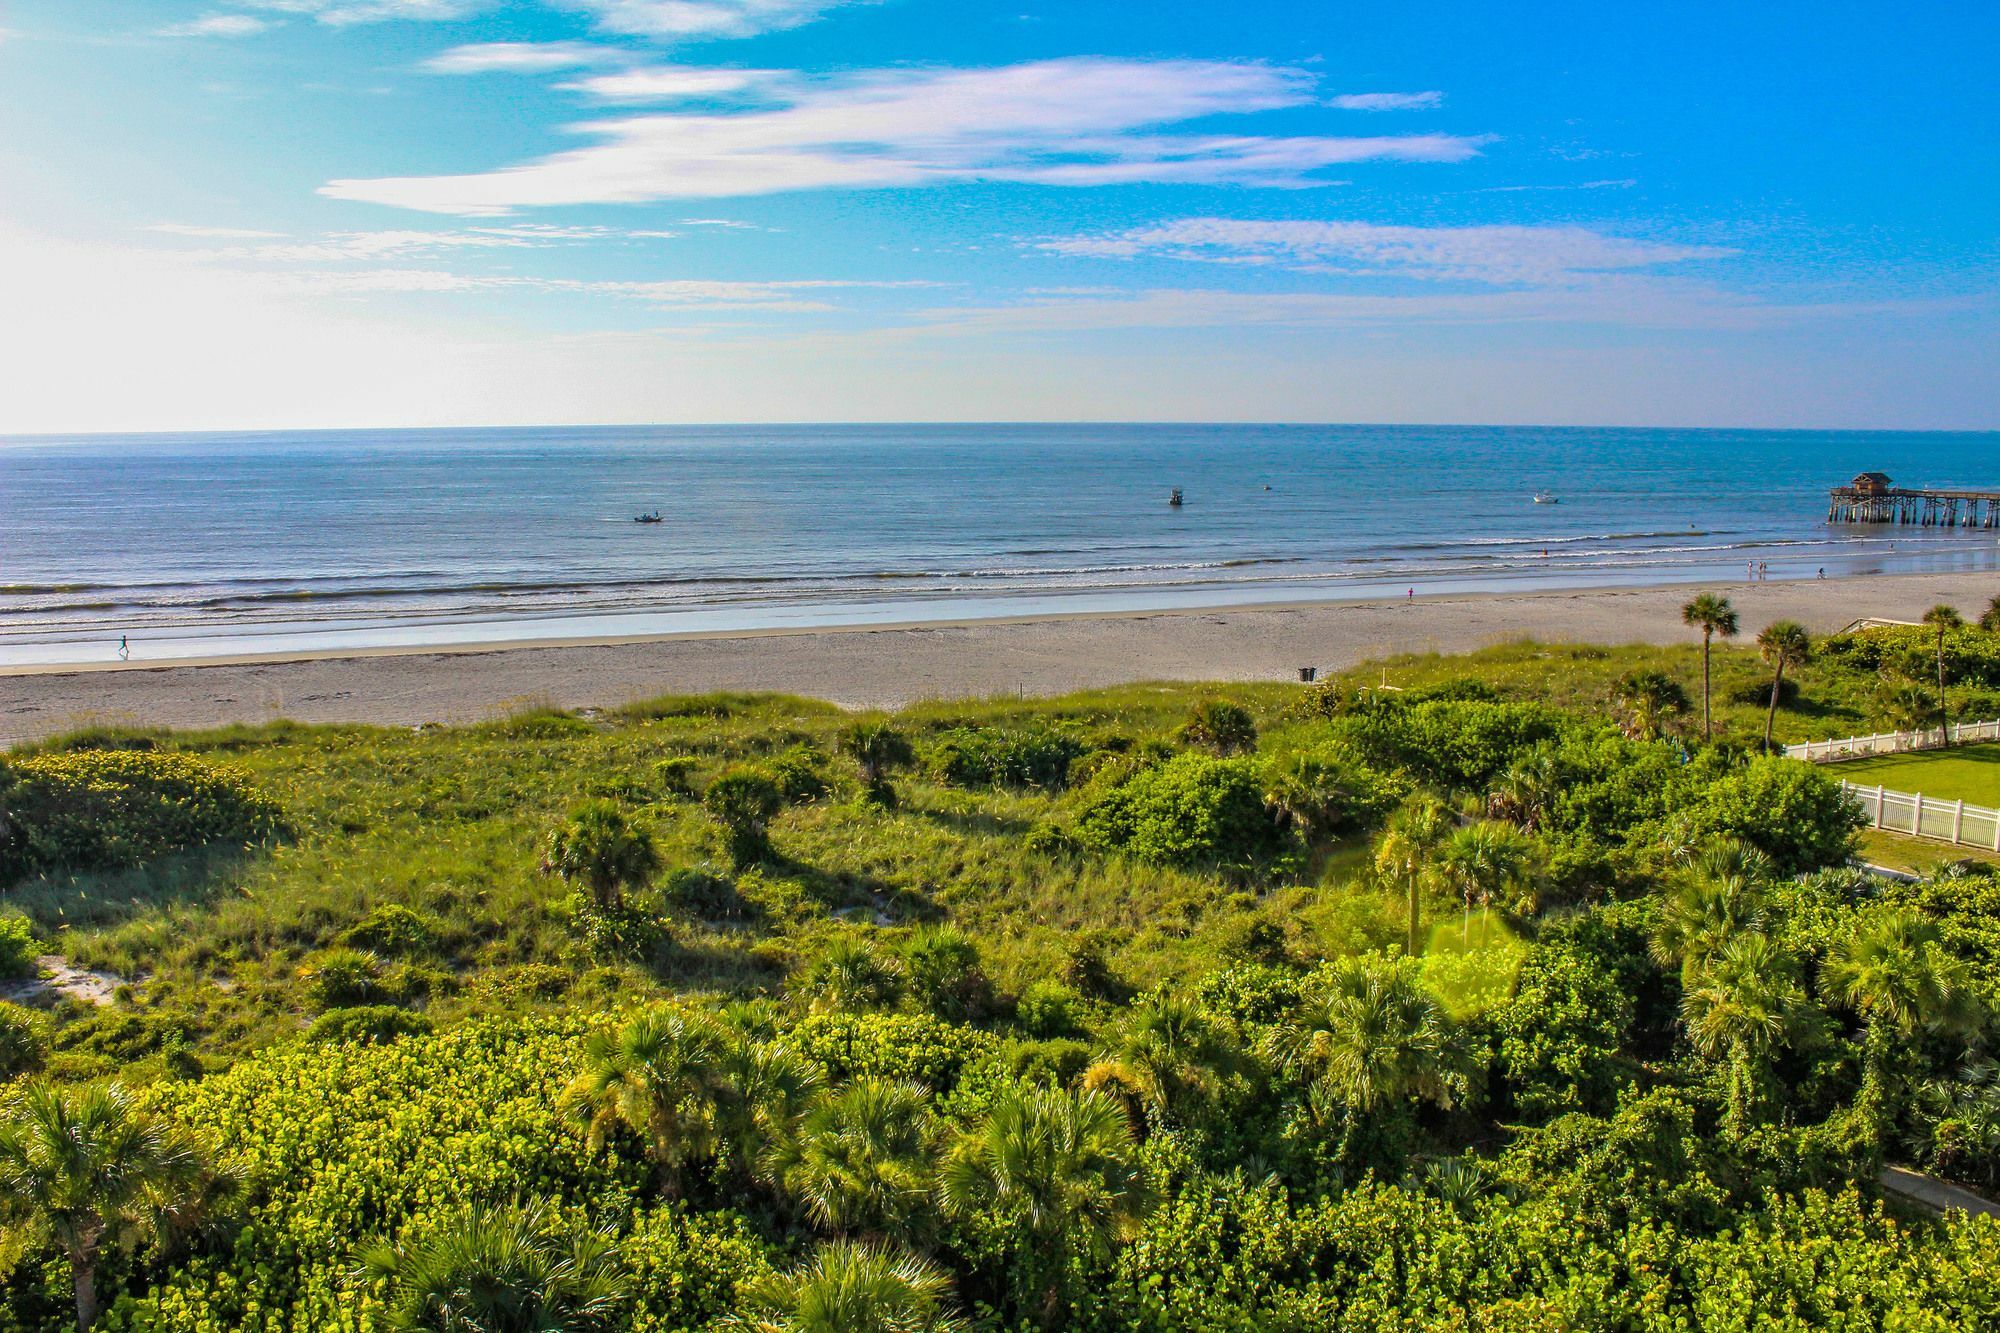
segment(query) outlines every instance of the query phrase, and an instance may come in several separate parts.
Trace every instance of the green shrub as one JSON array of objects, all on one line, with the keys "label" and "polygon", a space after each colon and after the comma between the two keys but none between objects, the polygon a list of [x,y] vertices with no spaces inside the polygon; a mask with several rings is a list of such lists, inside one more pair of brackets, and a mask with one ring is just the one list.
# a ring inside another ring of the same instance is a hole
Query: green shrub
[{"label": "green shrub", "polygon": [[679,798],[692,797],[695,793],[695,774],[698,768],[698,761],[691,756],[672,756],[656,761],[652,769],[655,783],[659,790],[669,796]]},{"label": "green shrub", "polygon": [[305,1001],[310,1008],[320,1011],[378,1004],[390,998],[380,962],[372,953],[348,948],[335,948],[323,952],[308,960],[300,969]]},{"label": "green shrub", "polygon": [[1855,836],[1866,820],[1857,806],[1841,793],[1837,778],[1808,764],[1776,757],[1761,757],[1709,786],[1699,803],[1680,817],[1684,834],[1694,843],[1720,838],[1734,838],[1767,854],[1781,874],[1796,874],[1842,863],[1852,854]]},{"label": "green shrub", "polygon": [[423,1015],[392,1005],[361,1005],[332,1009],[319,1015],[307,1029],[307,1040],[318,1042],[342,1042],[385,1043],[402,1037],[426,1035],[432,1031],[432,1022]]},{"label": "green shrub", "polygon": [[976,1021],[986,1016],[993,1004],[992,984],[983,968],[978,947],[964,933],[949,925],[919,929],[901,948],[900,956],[910,996],[922,1007],[938,1017],[953,1021]]},{"label": "green shrub", "polygon": [[34,938],[32,924],[25,917],[10,913],[0,914],[0,979],[30,976],[34,972],[39,951]]},{"label": "green shrub", "polygon": [[1082,1000],[1075,990],[1060,981],[1044,980],[1032,983],[1021,992],[1016,1002],[1016,1023],[1023,1031],[1036,1038],[1051,1039],[1071,1037],[1082,1030],[1081,1014]]},{"label": "green shrub", "polygon": [[48,1048],[51,1024],[47,1017],[21,1005],[0,1001],[0,1083],[35,1072],[41,1068]]},{"label": "green shrub", "polygon": [[824,797],[831,789],[830,781],[823,770],[821,757],[816,749],[799,744],[762,760],[757,766],[764,772],[788,805],[806,804]]},{"label": "green shrub", "polygon": [[783,793],[767,773],[759,768],[739,765],[723,771],[709,786],[703,797],[703,805],[723,830],[727,851],[739,870],[767,859],[771,851],[768,834],[768,822],[784,807]]},{"label": "green shrub", "polygon": [[938,734],[924,750],[924,763],[934,778],[960,787],[1005,786],[1058,790],[1066,784],[1071,763],[1086,752],[1083,743],[1075,737],[1044,728],[1009,729],[961,727]]},{"label": "green shrub", "polygon": [[276,835],[283,828],[278,806],[259,793],[242,771],[185,754],[138,750],[48,753],[0,763],[0,884],[36,872],[63,869],[97,869],[134,865],[171,852],[215,842],[249,843]]},{"label": "green shrub", "polygon": [[563,878],[580,882],[597,904],[609,910],[621,907],[626,890],[644,886],[659,869],[659,854],[648,832],[631,823],[617,804],[600,798],[581,802],[566,820],[549,833],[545,868]]},{"label": "green shrub", "polygon": [[1304,750],[1273,756],[1266,762],[1265,777],[1267,799],[1307,840],[1315,842],[1373,828],[1411,792],[1410,783],[1398,775],[1375,769],[1356,750],[1335,741]]},{"label": "green shrub", "polygon": [[812,1013],[780,1035],[785,1045],[824,1067],[830,1078],[839,1081],[860,1077],[912,1080],[941,1095],[950,1091],[967,1062],[997,1046],[997,1039],[970,1027],[949,1023],[924,1013]]},{"label": "green shrub", "polygon": [[1075,834],[1088,847],[1122,853],[1140,861],[1183,868],[1210,864],[1237,868],[1270,857],[1283,847],[1283,840],[1264,796],[1260,767],[1250,758],[1224,759],[1188,753],[1155,768],[1143,769],[1103,793],[1080,812]]},{"label": "green shrub", "polygon": [[340,934],[339,942],[348,947],[399,957],[421,956],[432,953],[439,947],[442,931],[437,920],[400,903],[384,903]]},{"label": "green shrub", "polygon": [[1179,731],[1179,738],[1186,744],[1197,746],[1221,755],[1248,753],[1257,747],[1257,729],[1252,715],[1242,706],[1226,700],[1211,699],[1198,702]]}]

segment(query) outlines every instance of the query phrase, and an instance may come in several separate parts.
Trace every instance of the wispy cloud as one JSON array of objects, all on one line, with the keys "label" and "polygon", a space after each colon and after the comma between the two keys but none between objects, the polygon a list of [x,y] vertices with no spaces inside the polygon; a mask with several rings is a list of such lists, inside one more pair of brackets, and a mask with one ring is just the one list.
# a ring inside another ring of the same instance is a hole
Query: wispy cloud
[{"label": "wispy cloud", "polygon": [[234,0],[244,8],[310,16],[325,24],[337,26],[397,20],[414,21],[445,21],[462,19],[491,6],[492,0]]},{"label": "wispy cloud", "polygon": [[578,91],[607,101],[656,102],[720,96],[764,86],[788,76],[779,71],[687,66],[651,66],[585,78],[561,85],[564,89]]},{"label": "wispy cloud", "polygon": [[463,45],[451,48],[423,62],[422,68],[435,73],[467,75],[491,72],[533,73],[594,67],[627,59],[626,54],[613,48],[578,42],[496,42]]},{"label": "wispy cloud", "polygon": [[495,274],[469,274],[450,270],[406,268],[367,268],[336,270],[294,270],[268,275],[274,289],[330,296],[454,294],[508,290],[561,295],[605,296],[672,310],[794,314],[827,312],[838,308],[826,296],[855,289],[925,287],[933,284],[910,282],[875,282],[822,279],[773,281],[665,280],[650,281],[590,280]]},{"label": "wispy cloud", "polygon": [[1434,90],[1419,92],[1381,92],[1338,95],[1328,100],[1327,105],[1339,109],[1361,111],[1388,111],[1430,109],[1443,105],[1444,92]]},{"label": "wispy cloud", "polygon": [[1066,256],[1123,259],[1147,257],[1234,264],[1276,264],[1309,270],[1391,274],[1433,280],[1465,280],[1496,284],[1554,284],[1584,275],[1730,257],[1735,251],[1722,247],[1632,239],[1571,226],[1409,227],[1346,221],[1262,221],[1215,218],[1191,218],[1096,236],[1060,238],[1036,243],[1041,250]]},{"label": "wispy cloud", "polygon": [[253,240],[260,239],[276,239],[282,237],[283,233],[261,230],[167,222],[150,225],[142,229],[151,232],[189,238]]},{"label": "wispy cloud", "polygon": [[269,21],[249,14],[218,14],[203,16],[188,22],[165,26],[154,31],[157,36],[177,38],[219,37],[243,37],[255,35],[268,29],[271,25]]},{"label": "wispy cloud", "polygon": [[1301,106],[1315,100],[1312,74],[1259,63],[1071,58],[985,69],[899,70],[817,79],[795,76],[783,82],[787,104],[775,109],[643,115],[575,126],[603,142],[513,167],[473,175],[334,180],[320,190],[331,197],[463,215],[494,215],[525,207],[742,196],[808,189],[910,186],[976,178],[1074,186],[1161,181],[1297,186],[1325,183],[1313,174],[1329,166],[1371,160],[1454,162],[1475,155],[1484,139],[1449,135],[1354,137],[1175,134],[1160,129],[1197,118]]},{"label": "wispy cloud", "polygon": [[659,232],[630,232],[607,227],[523,224],[444,230],[407,229],[333,232],[309,239],[290,239],[268,232],[164,224],[147,229],[195,239],[257,241],[261,243],[207,248],[195,252],[204,258],[281,264],[345,262],[375,262],[456,252],[520,250],[668,236]]},{"label": "wispy cloud", "polygon": [[566,7],[587,12],[606,31],[660,38],[736,38],[795,27],[814,21],[828,11],[857,0],[557,0]]}]

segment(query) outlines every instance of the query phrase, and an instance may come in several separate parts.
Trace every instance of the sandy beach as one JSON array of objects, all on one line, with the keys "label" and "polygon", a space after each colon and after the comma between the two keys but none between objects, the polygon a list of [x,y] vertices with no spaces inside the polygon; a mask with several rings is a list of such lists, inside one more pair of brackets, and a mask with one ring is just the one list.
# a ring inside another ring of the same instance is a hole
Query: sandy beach
[{"label": "sandy beach", "polygon": [[[21,743],[92,721],[194,727],[278,719],[399,725],[478,721],[533,702],[604,707],[662,694],[720,690],[783,691],[825,699],[847,707],[894,706],[929,698],[1049,694],[1141,680],[1290,680],[1302,664],[1331,669],[1402,651],[1459,652],[1526,636],[1552,642],[1667,643],[1691,640],[1678,611],[1697,586],[1683,585],[1458,595],[1429,598],[908,624],[899,626],[532,644],[176,664],[135,662],[94,668],[0,668],[0,743]],[[2000,587],[1991,574],[1930,574],[1710,585],[1736,603],[1747,634],[1775,619],[1795,618],[1819,634],[1864,616],[1911,620],[1941,600],[1975,616]]]}]

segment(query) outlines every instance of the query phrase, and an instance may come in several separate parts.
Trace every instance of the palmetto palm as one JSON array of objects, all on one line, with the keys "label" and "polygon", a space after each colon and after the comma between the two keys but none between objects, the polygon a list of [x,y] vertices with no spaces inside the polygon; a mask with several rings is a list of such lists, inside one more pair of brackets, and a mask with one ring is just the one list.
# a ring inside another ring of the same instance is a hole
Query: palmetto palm
[{"label": "palmetto palm", "polygon": [[1189,1101],[1210,1095],[1239,1063],[1241,1053],[1231,1034],[1216,1024],[1198,1004],[1178,995],[1164,993],[1135,1007],[1114,1045],[1084,1073],[1084,1087],[1128,1095],[1141,1106],[1166,1116],[1184,1110]]},{"label": "palmetto palm", "polygon": [[715,1156],[731,1091],[730,1074],[734,1060],[732,1035],[709,1017],[670,1006],[659,1006],[636,1013],[610,1032],[596,1032],[586,1041],[583,1068],[561,1095],[562,1107],[585,1125],[591,1150],[599,1150],[612,1130],[621,1126],[640,1136],[655,1167],[659,1190],[670,1197],[679,1194],[681,1172],[688,1163]]},{"label": "palmetto palm", "polygon": [[1981,1017],[1966,966],[1943,947],[1937,926],[1911,912],[1879,908],[1833,948],[1822,970],[1822,984],[1841,1004],[1857,1013],[1866,1025],[1862,1098],[1883,1125],[1891,1112],[1889,1077],[1896,1038],[1910,1039],[1923,1032],[1970,1033]]},{"label": "palmetto palm", "polygon": [[802,1202],[815,1224],[840,1233],[860,1232],[876,1237],[906,1233],[929,1194],[932,1167],[927,1091],[912,1083],[864,1078],[822,1098],[804,1115],[794,1132],[774,1142],[764,1158],[765,1175]]},{"label": "palmetto palm", "polygon": [[950,1312],[951,1282],[941,1269],[917,1256],[873,1245],[838,1242],[822,1245],[810,1260],[791,1272],[768,1276],[746,1285],[739,1296],[748,1310],[729,1326],[755,1333],[958,1333],[966,1326]]},{"label": "palmetto palm", "polygon": [[1660,902],[1651,943],[1654,956],[1664,963],[1681,967],[1685,978],[1690,978],[1737,934],[1759,930],[1766,911],[1766,899],[1759,877],[1742,872],[1749,867],[1731,867],[1725,854],[1708,853],[1714,860],[1676,878]]},{"label": "palmetto palm", "polygon": [[1017,1223],[1024,1231],[1022,1261],[1040,1295],[1039,1319],[1050,1327],[1060,1318],[1070,1258],[1079,1253],[1101,1256],[1135,1232],[1154,1204],[1154,1195],[1138,1157],[1130,1125],[1114,1100],[1088,1090],[1034,1089],[1009,1094],[996,1103],[982,1124],[962,1138],[940,1170],[938,1192],[945,1209],[959,1215],[993,1213]]},{"label": "palmetto palm", "polygon": [[1393,815],[1376,843],[1374,861],[1378,873],[1401,881],[1406,890],[1408,914],[1406,952],[1413,957],[1420,951],[1421,900],[1424,889],[1439,879],[1433,859],[1437,848],[1455,826],[1450,812],[1442,803],[1425,793],[1411,798]]},{"label": "palmetto palm", "polygon": [[1776,710],[1785,673],[1789,668],[1803,664],[1810,659],[1812,648],[1810,637],[1804,627],[1793,621],[1777,621],[1768,626],[1758,635],[1756,640],[1762,660],[1773,668],[1773,674],[1764,737],[1764,749],[1771,749]]},{"label": "palmetto palm", "polygon": [[38,1080],[19,1088],[0,1120],[0,1206],[39,1216],[65,1252],[72,1267],[77,1328],[88,1331],[97,1314],[96,1273],[104,1249],[130,1245],[155,1230],[194,1189],[202,1176],[202,1160],[192,1142],[137,1110],[129,1094],[115,1085],[62,1086]]},{"label": "palmetto palm", "polygon": [[1935,647],[1938,708],[1941,724],[1941,744],[1950,746],[1950,716],[1948,702],[1944,648],[1948,631],[1962,627],[1965,622],[1960,613],[1952,606],[1940,603],[1927,610],[1921,622],[1935,631]]},{"label": "palmetto palm", "polygon": [[721,1132],[732,1167],[740,1171],[755,1165],[767,1147],[788,1137],[825,1088],[824,1068],[776,1040],[752,1041],[745,1039],[733,1043],[726,1075],[729,1091],[721,1110]]},{"label": "palmetto palm", "polygon": [[1711,683],[1711,640],[1718,635],[1726,639],[1734,637],[1739,627],[1738,616],[1727,599],[1710,593],[1701,593],[1682,607],[1682,618],[1685,624],[1701,630],[1703,651],[1703,735],[1705,740],[1712,738]]},{"label": "palmetto palm", "polygon": [[1465,906],[1465,937],[1468,944],[1471,909],[1475,899],[1487,910],[1495,894],[1526,884],[1533,867],[1532,849],[1526,838],[1513,826],[1499,821],[1485,820],[1454,830],[1436,849],[1436,868],[1443,881],[1462,895]]},{"label": "palmetto palm", "polygon": [[558,1333],[609,1327],[628,1293],[628,1284],[611,1241],[603,1234],[576,1232],[561,1234],[544,1203],[461,1214],[438,1235],[420,1241],[378,1245],[361,1254],[362,1275],[387,1284],[385,1311],[389,1328],[412,1333]]},{"label": "palmetto palm", "polygon": [[1413,960],[1371,960],[1343,965],[1267,1038],[1266,1053],[1277,1068],[1320,1095],[1313,1100],[1316,1112],[1329,1098],[1361,1116],[1417,1099],[1448,1107],[1467,1092],[1468,1081],[1459,1061],[1452,1024],[1435,997],[1421,985]]},{"label": "palmetto palm", "polygon": [[1794,958],[1763,933],[1750,931],[1735,935],[1701,965],[1683,994],[1682,1017],[1690,1042],[1705,1058],[1727,1058],[1730,1069],[1730,1102],[1724,1127],[1735,1137],[1749,1128],[1759,1074],[1773,1052],[1789,1042],[1810,1010]]},{"label": "palmetto palm", "polygon": [[811,965],[802,981],[812,1009],[825,1012],[848,1012],[876,1008],[893,1003],[902,992],[902,976],[893,959],[886,958],[870,945],[852,936],[837,936]]}]

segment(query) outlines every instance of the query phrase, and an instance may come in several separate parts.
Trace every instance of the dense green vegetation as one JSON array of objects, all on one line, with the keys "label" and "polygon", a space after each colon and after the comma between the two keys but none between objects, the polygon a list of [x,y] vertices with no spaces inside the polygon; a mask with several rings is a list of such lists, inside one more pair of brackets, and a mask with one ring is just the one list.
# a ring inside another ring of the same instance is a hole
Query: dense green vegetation
[{"label": "dense green vegetation", "polygon": [[859,719],[801,699],[731,696],[667,699],[596,717],[539,711],[462,729],[271,726],[186,735],[94,731],[0,761],[0,827],[14,856],[0,903],[0,972],[47,951],[127,979],[109,1004],[0,1005],[0,1330],[583,1329],[1525,1329],[1970,1328],[2000,1321],[2000,1227],[1907,1214],[1875,1197],[1877,1167],[1894,1159],[1984,1190],[1999,1186],[2000,878],[1954,865],[1910,886],[1844,869],[1858,821],[1825,772],[1756,754],[1767,723],[1779,740],[1871,729],[1942,668],[1954,716],[2000,703],[2000,635],[1962,624],[1737,649],[1712,605],[1708,652],[1532,646],[1373,665],[1317,687],[1136,687],[1053,700],[931,705]]}]

